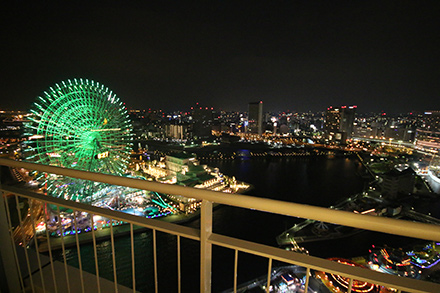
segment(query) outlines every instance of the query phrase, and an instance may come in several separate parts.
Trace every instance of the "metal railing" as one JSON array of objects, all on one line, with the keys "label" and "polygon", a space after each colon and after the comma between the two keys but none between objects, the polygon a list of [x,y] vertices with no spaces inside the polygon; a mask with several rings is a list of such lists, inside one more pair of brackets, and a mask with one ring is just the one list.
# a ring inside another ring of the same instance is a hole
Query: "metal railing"
[{"label": "metal railing", "polygon": [[[440,284],[395,276],[357,267],[350,266],[317,257],[292,252],[270,246],[213,233],[213,203],[251,209],[283,215],[333,223],[363,229],[427,240],[440,241],[440,226],[388,218],[357,214],[349,212],[249,196],[224,193],[122,177],[4,159],[0,159],[0,166],[22,168],[99,182],[168,194],[180,195],[202,200],[200,230],[158,220],[145,218],[62,199],[50,197],[23,188],[1,185],[2,196],[0,200],[0,236],[2,248],[1,255],[4,266],[8,268],[5,273],[11,293],[26,290],[20,273],[16,250],[11,238],[13,230],[11,225],[10,212],[7,205],[8,195],[13,194],[18,207],[18,196],[46,204],[52,204],[58,207],[63,207],[105,217],[114,221],[123,221],[130,225],[132,273],[132,282],[133,292],[136,292],[134,248],[133,243],[134,225],[151,229],[153,234],[154,280],[156,293],[158,290],[158,281],[156,231],[177,235],[177,266],[178,292],[181,292],[181,264],[180,241],[182,237],[200,241],[200,292],[211,292],[212,245],[223,247],[234,251],[234,292],[237,286],[238,251],[268,258],[268,270],[267,291],[269,287],[273,260],[294,264],[306,268],[305,293],[309,284],[310,270],[316,270],[344,276],[349,279],[349,293],[353,280],[359,280],[407,292],[440,292]],[[110,224],[110,233],[113,256],[114,290],[118,291],[113,233],[114,228]],[[57,283],[53,266],[49,237],[48,236],[49,256],[52,268],[53,284]],[[26,253],[31,289],[37,291],[33,280],[28,258]],[[80,260],[80,291],[84,291],[84,281]],[[70,292],[68,268],[64,265],[67,290]],[[101,292],[98,266],[96,265],[97,290]],[[94,255],[97,258],[95,232],[92,228]],[[76,232],[76,243],[78,256],[80,259],[80,243]],[[41,275],[41,285],[45,292],[45,281]],[[63,235],[61,235],[61,245],[64,253]],[[38,246],[37,239],[34,244]]]}]

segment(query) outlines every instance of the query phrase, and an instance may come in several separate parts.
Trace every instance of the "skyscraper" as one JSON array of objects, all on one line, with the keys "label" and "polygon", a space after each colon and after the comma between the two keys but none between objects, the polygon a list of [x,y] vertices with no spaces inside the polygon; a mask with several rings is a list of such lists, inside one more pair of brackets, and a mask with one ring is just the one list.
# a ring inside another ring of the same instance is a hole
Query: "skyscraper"
[{"label": "skyscraper", "polygon": [[257,102],[253,102],[249,103],[248,129],[250,133],[257,133],[261,135],[263,131],[263,103],[264,102],[261,101]]},{"label": "skyscraper", "polygon": [[193,111],[192,118],[193,116],[193,134],[196,138],[201,139],[205,139],[211,137],[212,133],[212,126],[215,112],[213,108],[207,107],[195,107]]},{"label": "skyscraper", "polygon": [[332,141],[340,143],[344,143],[348,139],[352,137],[354,117],[357,106],[342,106],[338,108],[329,107],[326,112],[326,119],[324,128],[326,137],[329,141]]}]

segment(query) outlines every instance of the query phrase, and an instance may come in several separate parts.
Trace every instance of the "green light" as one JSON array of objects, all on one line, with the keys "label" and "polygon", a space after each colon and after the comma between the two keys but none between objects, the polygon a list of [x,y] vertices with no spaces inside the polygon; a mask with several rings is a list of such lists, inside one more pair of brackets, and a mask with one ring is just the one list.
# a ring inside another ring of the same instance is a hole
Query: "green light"
[{"label": "green light", "polygon": [[[35,115],[26,126],[29,137],[37,136],[42,138],[26,141],[25,160],[38,163],[103,173],[122,175],[126,171],[130,150],[128,140],[133,136],[131,123],[126,115],[127,111],[125,107],[114,103],[116,96],[110,90],[99,83],[83,79],[72,79],[53,86],[44,92],[45,99],[39,97],[31,112]],[[98,158],[97,154],[108,153],[108,156]],[[62,194],[61,190],[54,191],[50,194]],[[58,184],[47,184],[53,188]],[[77,189],[74,193],[68,192],[72,194],[79,193]],[[83,187],[90,184],[86,182]],[[78,184],[70,184],[69,187]]]}]

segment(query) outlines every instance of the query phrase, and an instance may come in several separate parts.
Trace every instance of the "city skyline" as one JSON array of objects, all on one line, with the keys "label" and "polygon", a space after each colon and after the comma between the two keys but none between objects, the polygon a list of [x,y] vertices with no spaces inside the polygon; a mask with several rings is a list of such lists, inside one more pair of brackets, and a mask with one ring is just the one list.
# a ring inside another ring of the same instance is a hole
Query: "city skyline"
[{"label": "city skyline", "polygon": [[[199,292],[240,291],[260,287],[265,291],[358,291],[440,292],[440,124],[438,34],[440,5],[433,1],[308,1],[124,2],[5,3],[0,14],[3,31],[3,96],[0,105],[0,152],[2,167],[1,227],[0,280],[0,291],[73,291],[118,291],[119,286],[139,292]],[[300,265],[284,271],[283,262]]]},{"label": "city skyline", "polygon": [[332,3],[318,1],[311,3],[287,3],[277,4],[214,2],[198,5],[187,3],[159,4],[135,3],[130,5],[108,2],[104,5],[90,4],[85,8],[70,4],[9,4],[2,11],[2,19],[5,36],[2,52],[5,74],[1,108],[27,110],[38,95],[57,82],[70,78],[86,78],[95,80],[110,88],[125,101],[128,108],[178,110],[188,109],[197,102],[224,110],[246,111],[249,102],[260,100],[264,101],[266,111],[324,111],[328,106],[357,105],[359,112],[374,112],[401,113],[439,109],[439,60],[437,53],[440,46],[436,30],[439,25],[438,8],[433,2],[414,3],[410,1],[375,3],[361,3],[345,2]]}]

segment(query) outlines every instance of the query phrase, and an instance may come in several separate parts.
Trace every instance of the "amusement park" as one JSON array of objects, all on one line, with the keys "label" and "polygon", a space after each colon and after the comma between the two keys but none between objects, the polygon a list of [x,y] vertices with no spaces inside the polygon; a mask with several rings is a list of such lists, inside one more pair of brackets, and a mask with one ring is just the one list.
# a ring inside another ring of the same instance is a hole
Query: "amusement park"
[{"label": "amusement park", "polygon": [[[96,175],[102,174],[144,181],[220,192],[224,195],[240,194],[250,190],[254,186],[222,173],[219,168],[202,164],[196,154],[180,150],[173,150],[153,157],[146,147],[135,146],[134,128],[125,104],[110,90],[100,83],[86,79],[71,79],[53,85],[37,97],[24,123],[24,137],[14,158],[19,161],[83,171]],[[105,183],[77,178],[21,168],[10,168],[12,177],[27,188],[41,195],[70,201],[108,210],[171,223],[191,222],[201,216],[202,200],[181,195],[121,186],[109,181]],[[102,240],[116,233],[122,235],[129,233],[146,231],[145,227],[133,228],[133,224],[125,221],[64,207],[31,199],[20,202],[15,196],[17,210],[22,209],[27,211],[23,219],[18,215],[19,223],[11,234],[17,244],[27,246],[38,242],[37,251],[44,253],[62,249],[62,256],[67,263],[64,249],[89,241],[91,237]],[[243,292],[259,289],[269,292],[303,292],[307,286],[313,292],[396,292],[393,288],[332,273],[293,265],[269,269],[271,274],[239,286]],[[440,260],[440,250],[436,241],[405,250],[373,246],[368,255],[353,259],[334,257],[326,259],[346,266],[362,268],[397,276],[418,279],[427,278],[431,268],[437,265]],[[298,244],[343,238],[361,233],[363,229],[304,218],[304,222],[299,222],[276,238],[277,244],[289,251],[308,256],[309,252]],[[393,201],[388,201],[371,185],[368,190],[340,201],[328,209],[367,216],[397,218],[404,217],[436,224],[436,219],[412,210],[407,211]],[[410,173],[409,165],[405,164],[400,172]],[[240,162],[250,159],[246,156],[236,156]],[[432,168],[428,171],[438,175],[438,169]],[[379,181],[378,176],[373,176],[375,183]],[[215,157],[208,154],[204,157]]]},{"label": "amusement park", "polygon": [[[36,99],[25,124],[25,135],[27,139],[23,141],[20,159],[27,162],[70,168],[86,171],[160,182],[164,184],[176,184],[231,193],[241,193],[251,186],[222,174],[218,169],[201,165],[194,154],[184,153],[174,153],[153,162],[134,159],[133,142],[133,129],[125,104],[111,91],[100,83],[85,79],[73,79],[58,83],[51,87]],[[170,195],[78,179],[19,169],[15,175],[25,179],[35,189],[47,195],[88,204],[95,206],[149,218],[162,218],[173,214],[175,221],[182,222],[198,215],[200,204],[196,199]],[[34,214],[37,224],[36,233],[44,233],[45,228],[43,216],[47,218],[47,228],[53,236],[59,235],[61,230],[66,235],[109,227],[111,220],[100,217],[91,218],[87,213],[75,213],[71,210],[65,209],[60,210],[48,205],[43,209],[37,209]],[[124,224],[119,222],[111,222],[113,226]],[[73,222],[78,223],[74,228]]]}]

